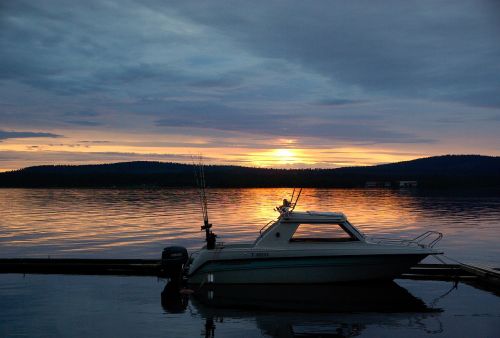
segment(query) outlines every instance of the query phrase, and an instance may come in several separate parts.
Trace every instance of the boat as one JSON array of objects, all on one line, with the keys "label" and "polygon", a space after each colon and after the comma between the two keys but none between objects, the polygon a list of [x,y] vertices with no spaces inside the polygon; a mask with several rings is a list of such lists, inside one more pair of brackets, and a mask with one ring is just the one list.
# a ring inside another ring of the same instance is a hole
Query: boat
[{"label": "boat", "polygon": [[[218,284],[307,284],[330,283],[375,280],[392,280],[428,256],[442,253],[432,248],[443,237],[440,232],[428,231],[413,239],[392,239],[367,237],[352,224],[343,213],[337,212],[307,211],[295,211],[302,189],[296,195],[294,190],[290,200],[284,199],[282,204],[274,209],[280,214],[277,219],[265,225],[253,243],[237,244],[227,244],[217,241],[208,218],[205,190],[201,190],[200,197],[205,224],[200,228],[205,231],[207,244],[188,258],[187,249],[180,247],[171,247],[164,249],[162,259],[166,271],[170,273],[171,279],[179,279],[182,274],[186,276],[188,284],[201,285],[205,283]],[[320,232],[322,236],[313,236]]]},{"label": "boat", "polygon": [[[437,231],[428,231],[413,239],[401,239],[371,238],[365,235],[349,222],[346,216],[339,212],[307,211],[295,211],[303,189],[294,189],[290,200],[284,199],[282,204],[274,209],[279,213],[278,218],[264,226],[253,243],[229,244],[218,242],[209,222],[203,169],[201,165],[196,177],[200,187],[200,198],[204,221],[200,229],[205,231],[205,240],[207,244],[200,250],[192,253],[188,259],[187,249],[180,247],[166,247],[162,255],[162,263],[167,276],[172,280],[179,280],[185,277],[188,284],[201,286],[205,283],[218,284],[307,284],[330,283],[375,280],[392,280],[428,256],[442,253],[432,248],[443,236]],[[310,236],[316,234],[321,232],[322,236]]]}]

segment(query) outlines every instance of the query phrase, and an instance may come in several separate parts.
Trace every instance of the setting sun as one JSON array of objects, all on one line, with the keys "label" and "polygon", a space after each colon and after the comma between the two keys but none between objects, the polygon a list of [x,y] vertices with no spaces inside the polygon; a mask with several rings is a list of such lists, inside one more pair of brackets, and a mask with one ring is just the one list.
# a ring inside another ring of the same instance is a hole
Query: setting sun
[{"label": "setting sun", "polygon": [[300,163],[304,163],[309,162],[302,155],[302,151],[297,149],[275,149],[249,154],[250,161],[255,165],[261,167],[272,167],[270,166],[279,167],[294,165]]},{"label": "setting sun", "polygon": [[295,158],[295,154],[294,150],[288,149],[276,149],[273,153],[283,161],[293,161]]}]

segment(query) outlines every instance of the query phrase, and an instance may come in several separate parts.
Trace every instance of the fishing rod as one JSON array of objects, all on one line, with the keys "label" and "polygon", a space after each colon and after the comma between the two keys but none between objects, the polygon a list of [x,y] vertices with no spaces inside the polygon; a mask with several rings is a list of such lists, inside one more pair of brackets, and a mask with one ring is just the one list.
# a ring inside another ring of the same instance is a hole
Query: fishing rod
[{"label": "fishing rod", "polygon": [[198,188],[201,207],[203,218],[203,224],[200,229],[205,231],[207,245],[207,249],[215,249],[216,239],[217,235],[211,231],[212,225],[209,221],[206,191],[206,184],[204,166],[202,161],[202,157],[200,155],[198,163],[195,162],[193,157],[193,165],[195,174],[195,178]]}]

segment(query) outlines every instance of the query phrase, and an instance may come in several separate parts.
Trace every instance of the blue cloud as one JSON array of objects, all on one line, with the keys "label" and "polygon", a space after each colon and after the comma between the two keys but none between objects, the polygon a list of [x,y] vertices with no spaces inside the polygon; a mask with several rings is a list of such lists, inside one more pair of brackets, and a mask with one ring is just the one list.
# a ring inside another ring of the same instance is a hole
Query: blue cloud
[{"label": "blue cloud", "polygon": [[62,135],[52,134],[54,133],[36,132],[28,132],[22,131],[24,132],[16,131],[10,131],[0,130],[0,140],[16,138],[57,138],[62,137]]}]

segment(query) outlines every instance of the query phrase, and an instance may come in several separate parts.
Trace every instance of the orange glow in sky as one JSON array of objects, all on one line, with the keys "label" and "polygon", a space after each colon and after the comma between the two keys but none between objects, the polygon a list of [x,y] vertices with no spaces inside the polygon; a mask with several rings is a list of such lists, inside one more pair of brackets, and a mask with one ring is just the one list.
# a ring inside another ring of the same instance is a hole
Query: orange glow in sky
[{"label": "orange glow in sky", "polygon": [[[145,133],[130,135],[115,132],[103,133],[75,131],[72,136],[51,139],[47,138],[21,138],[7,139],[0,143],[0,152],[12,155],[12,160],[2,160],[1,171],[11,170],[33,165],[56,164],[74,164],[107,163],[140,160],[163,161],[190,163],[193,155],[202,155],[209,164],[226,164],[259,167],[290,168],[329,168],[362,165],[371,165],[408,160],[425,156],[432,152],[415,149],[404,151],[394,147],[384,146],[355,146],[345,145],[316,147],[308,145],[302,139],[275,139],[258,141],[250,145],[248,140],[235,138],[218,140],[208,137],[186,137],[182,135],[157,136]],[[81,141],[90,139],[95,141]]]}]

